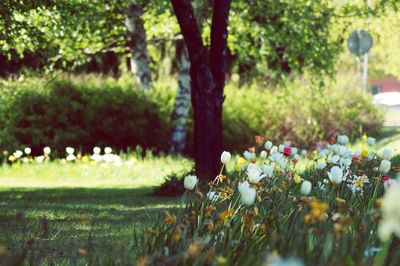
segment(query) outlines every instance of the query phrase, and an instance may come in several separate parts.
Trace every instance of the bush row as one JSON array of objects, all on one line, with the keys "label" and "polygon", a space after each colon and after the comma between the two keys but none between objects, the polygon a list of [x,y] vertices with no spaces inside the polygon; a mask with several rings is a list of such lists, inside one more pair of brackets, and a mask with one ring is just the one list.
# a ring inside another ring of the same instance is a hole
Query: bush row
[{"label": "bush row", "polygon": [[[87,152],[95,146],[110,146],[120,151],[137,146],[158,151],[168,150],[171,127],[170,119],[175,93],[174,86],[158,83],[147,93],[136,88],[133,82],[128,78],[110,79],[86,76],[84,77],[65,77],[50,81],[38,78],[32,78],[15,81],[1,81],[0,102],[0,149],[9,151],[29,145],[37,154],[44,146],[51,146],[55,151],[63,152],[66,145],[79,148]],[[333,136],[339,132],[353,136],[359,135],[361,129],[370,134],[376,134],[383,122],[383,116],[379,109],[371,104],[370,97],[354,90],[343,88],[314,89],[306,84],[293,83],[273,89],[261,89],[255,85],[239,89],[233,84],[228,84],[225,91],[226,97],[224,105],[224,145],[227,150],[241,150],[246,148],[256,135],[262,135],[271,140],[285,139],[294,141],[297,146],[312,146],[319,139]],[[192,150],[192,121],[190,121],[186,152],[190,154]]]}]

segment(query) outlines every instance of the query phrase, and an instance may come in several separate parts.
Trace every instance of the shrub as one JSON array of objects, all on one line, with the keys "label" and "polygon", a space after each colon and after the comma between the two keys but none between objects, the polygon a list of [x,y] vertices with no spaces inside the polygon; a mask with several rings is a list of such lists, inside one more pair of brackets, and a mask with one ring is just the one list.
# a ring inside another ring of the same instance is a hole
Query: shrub
[{"label": "shrub", "polygon": [[[170,120],[175,93],[175,84],[157,83],[148,93],[138,89],[130,78],[123,77],[117,80],[109,78],[97,78],[93,76],[81,76],[77,77],[62,77],[51,81],[41,78],[32,78],[16,81],[3,81],[0,96],[0,149],[10,151],[25,145],[32,147],[34,153],[46,145],[61,153],[66,146],[72,146],[87,151],[96,145],[112,147],[119,150],[133,148],[138,145],[146,149],[152,149],[156,151],[168,151],[171,126]],[[303,147],[311,146],[321,139],[337,135],[339,131],[354,137],[359,135],[361,130],[368,134],[376,134],[383,122],[383,115],[371,102],[370,97],[357,91],[346,88],[343,84],[329,85],[324,89],[316,89],[308,83],[296,81],[283,85],[261,89],[256,83],[239,89],[232,83],[228,84],[225,91],[226,98],[223,111],[225,149],[239,151],[246,148],[256,135],[262,135],[269,139],[276,140],[281,139],[292,140],[295,144]],[[193,121],[189,118],[186,152],[191,155],[193,149]]]}]

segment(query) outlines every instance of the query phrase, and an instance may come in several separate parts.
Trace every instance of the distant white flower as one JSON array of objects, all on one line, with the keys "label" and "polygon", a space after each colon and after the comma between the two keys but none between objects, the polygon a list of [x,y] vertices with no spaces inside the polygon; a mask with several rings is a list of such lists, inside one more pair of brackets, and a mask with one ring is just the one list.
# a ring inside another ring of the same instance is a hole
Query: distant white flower
[{"label": "distant white flower", "polygon": [[23,159],[22,157],[22,162],[25,163],[29,163],[29,158],[25,157]]},{"label": "distant white flower", "polygon": [[343,171],[340,167],[336,166],[333,166],[330,171],[330,172],[327,173],[328,175],[329,180],[334,184],[339,184],[343,179]]},{"label": "distant white flower", "polygon": [[213,191],[211,191],[207,193],[207,198],[212,201],[214,201],[218,199],[219,197],[218,193]]},{"label": "distant white flower", "polygon": [[75,148],[70,147],[66,147],[66,149],[65,149],[67,154],[73,154],[75,150],[73,149]]},{"label": "distant white flower", "polygon": [[303,156],[307,156],[307,150],[303,149],[301,152],[302,157]]},{"label": "distant white flower", "polygon": [[75,161],[76,160],[76,156],[73,154],[68,154],[66,158],[64,158],[68,161]]},{"label": "distant white flower", "polygon": [[112,148],[110,147],[105,147],[104,151],[106,155],[107,154],[111,154],[112,152]]},{"label": "distant white flower", "polygon": [[45,158],[44,156],[39,156],[35,158],[36,162],[39,163],[39,164],[44,162]]},{"label": "distant white flower", "polygon": [[349,141],[348,137],[345,135],[339,135],[337,138],[337,142],[342,145],[346,145]]},{"label": "distant white flower", "polygon": [[243,154],[243,155],[246,160],[252,160],[256,157],[255,153],[252,153],[248,151],[245,151]]},{"label": "distant white flower", "polygon": [[49,155],[51,152],[51,148],[47,146],[43,148],[43,152],[45,155]]},{"label": "distant white flower", "polygon": [[31,148],[29,147],[28,147],[24,148],[25,155],[26,153],[27,155],[31,154]]},{"label": "distant white flower", "polygon": [[347,168],[351,165],[352,161],[352,160],[353,159],[349,158],[342,157],[340,160],[340,164],[346,168]]},{"label": "distant white flower", "polygon": [[265,159],[267,157],[267,153],[264,149],[262,152],[261,150],[260,157],[260,158]]},{"label": "distant white flower", "polygon": [[273,146],[270,151],[270,155],[277,153],[278,153],[278,147],[277,146]]},{"label": "distant white flower", "polygon": [[328,149],[324,149],[320,151],[319,154],[320,157],[324,157],[328,155],[329,155],[330,151]]},{"label": "distant white flower", "polygon": [[101,152],[101,148],[96,146],[96,147],[93,148],[93,154],[100,154]]},{"label": "distant white flower", "polygon": [[23,152],[19,150],[16,150],[13,154],[14,157],[18,159],[19,158],[23,155]]},{"label": "distant white flower", "polygon": [[263,171],[260,168],[253,163],[250,163],[247,168],[247,175],[250,183],[257,183],[263,178],[267,175],[263,174],[262,175]]},{"label": "distant white flower", "polygon": [[311,192],[312,188],[312,183],[310,181],[306,180],[304,180],[301,185],[300,189],[300,193],[304,195],[308,195]]},{"label": "distant white flower", "polygon": [[285,145],[284,144],[280,144],[278,148],[278,150],[281,154],[282,153],[285,147]]},{"label": "distant white flower", "polygon": [[256,198],[256,189],[249,186],[243,186],[240,190],[240,199],[243,204],[249,206],[253,204]]},{"label": "distant white flower", "polygon": [[379,167],[379,171],[384,174],[388,173],[390,170],[391,166],[391,162],[388,160],[382,160]]},{"label": "distant white flower", "polygon": [[321,170],[325,168],[327,164],[325,163],[327,162],[321,161],[319,162],[317,162],[316,167],[316,168]]},{"label": "distant white flower", "polygon": [[340,158],[340,156],[336,155],[329,157],[327,160],[328,163],[335,164],[339,162]]},{"label": "distant white flower", "polygon": [[184,178],[184,188],[188,190],[193,190],[196,185],[198,182],[198,178],[194,175],[189,175]]},{"label": "distant white flower", "polygon": [[330,146],[330,150],[335,153],[338,154],[339,152],[340,145],[336,144]]},{"label": "distant white flower", "polygon": [[351,179],[349,184],[347,186],[351,189],[353,193],[356,192],[361,192],[362,195],[364,189],[364,185],[367,183],[369,183],[369,180],[367,176],[365,175],[359,176],[355,175],[354,174],[353,179]]},{"label": "distant white flower", "polygon": [[271,178],[272,177],[274,176],[274,166],[264,164],[262,167],[263,171],[263,172],[266,176],[267,177]]},{"label": "distant white flower", "polygon": [[264,146],[266,150],[270,150],[272,148],[273,144],[272,142],[268,140],[264,145]]},{"label": "distant white flower", "polygon": [[387,160],[391,160],[393,156],[393,150],[390,148],[385,148],[382,152],[382,159]]},{"label": "distant white flower", "polygon": [[298,149],[296,147],[292,147],[291,150],[291,155],[296,155],[298,153]]},{"label": "distant white flower", "polygon": [[231,154],[229,152],[225,151],[223,153],[222,151],[221,158],[221,162],[224,164],[230,163],[229,162],[231,159]]},{"label": "distant white flower", "polygon": [[355,150],[353,153],[354,156],[361,156],[361,151],[359,150]]},{"label": "distant white flower", "polygon": [[375,144],[376,140],[376,139],[372,137],[368,137],[367,142],[367,143],[369,146],[373,146]]},{"label": "distant white flower", "polygon": [[382,219],[379,225],[378,230],[378,234],[379,238],[383,241],[388,241],[393,233],[398,237],[400,237],[400,184],[396,183],[389,187],[386,191],[382,199],[383,201],[381,208],[382,212]]},{"label": "distant white flower", "polygon": [[349,153],[350,153],[347,149],[347,148],[343,146],[339,146],[338,155],[343,156],[344,156]]}]

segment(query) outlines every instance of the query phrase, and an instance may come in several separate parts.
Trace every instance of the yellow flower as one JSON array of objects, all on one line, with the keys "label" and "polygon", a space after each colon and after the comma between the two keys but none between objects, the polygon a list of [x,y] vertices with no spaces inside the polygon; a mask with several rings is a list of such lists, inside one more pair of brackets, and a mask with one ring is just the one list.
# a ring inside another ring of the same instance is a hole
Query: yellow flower
[{"label": "yellow flower", "polygon": [[341,203],[342,204],[346,202],[345,200],[338,197],[335,198],[337,199],[335,199],[337,203]]},{"label": "yellow flower", "polygon": [[316,150],[314,150],[313,153],[313,155],[318,155],[318,151]]},{"label": "yellow flower", "polygon": [[219,214],[219,216],[220,220],[225,221],[230,218],[233,214],[234,213],[234,209],[233,208],[229,208],[229,209]]},{"label": "yellow flower", "polygon": [[297,184],[302,183],[300,182],[304,181],[304,179],[300,177],[300,176],[296,174],[293,178],[294,182]]},{"label": "yellow flower", "polygon": [[357,187],[363,187],[363,183],[362,179],[357,179],[359,180],[354,181],[354,185]]},{"label": "yellow flower", "polygon": [[362,139],[365,143],[366,142],[368,138],[369,137],[365,134],[363,134]]},{"label": "yellow flower", "polygon": [[361,156],[365,158],[367,158],[369,153],[368,154],[368,150],[365,148],[363,148],[361,152]]},{"label": "yellow flower", "polygon": [[176,222],[176,216],[172,215],[168,212],[166,212],[164,216],[164,222],[168,224],[175,224]]},{"label": "yellow flower", "polygon": [[85,156],[82,156],[81,161],[82,159],[82,163],[83,161],[84,163],[89,161],[89,157],[87,155],[83,155]]}]

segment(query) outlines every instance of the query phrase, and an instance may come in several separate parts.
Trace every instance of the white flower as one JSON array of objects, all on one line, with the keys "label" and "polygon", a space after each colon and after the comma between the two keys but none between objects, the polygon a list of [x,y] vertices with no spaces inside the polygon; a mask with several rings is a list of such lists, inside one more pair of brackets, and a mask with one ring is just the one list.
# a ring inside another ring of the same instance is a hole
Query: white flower
[{"label": "white flower", "polygon": [[328,149],[324,149],[320,151],[319,154],[320,157],[324,157],[328,155],[330,153]]},{"label": "white flower", "polygon": [[291,155],[296,155],[298,153],[298,149],[296,147],[292,147],[291,150]]},{"label": "white flower", "polygon": [[378,230],[378,235],[382,241],[386,241],[390,239],[391,235],[394,234],[398,237],[400,237],[400,184],[396,183],[391,186],[386,190],[385,194],[382,199],[383,201],[381,208],[382,212],[382,220],[379,225]]},{"label": "white flower", "polygon": [[66,149],[65,149],[67,154],[73,154],[75,150],[73,149],[75,148],[70,147],[66,147]]},{"label": "white flower", "polygon": [[211,191],[207,193],[207,198],[212,201],[214,201],[218,199],[219,198],[219,194],[217,192]]},{"label": "white flower", "polygon": [[285,145],[284,144],[280,144],[278,148],[278,151],[282,153],[285,147]]},{"label": "white flower", "polygon": [[277,146],[273,146],[270,151],[270,153],[271,155],[277,153],[278,153],[278,147]]},{"label": "white flower", "polygon": [[274,166],[264,164],[262,167],[263,169],[263,171],[267,178],[268,177],[270,178],[274,176]]},{"label": "white flower", "polygon": [[300,192],[300,193],[304,195],[308,195],[311,191],[312,187],[312,183],[310,181],[306,180],[304,180],[301,185]]},{"label": "white flower", "polygon": [[332,156],[327,159],[328,163],[330,163],[335,164],[339,162],[340,158],[341,157],[337,155],[333,155],[335,156]]},{"label": "white flower", "polygon": [[340,164],[346,168],[347,168],[351,165],[352,161],[352,159],[350,158],[346,158],[344,157],[340,159]]},{"label": "white flower", "polygon": [[245,182],[241,183],[238,184],[238,189],[239,193],[242,193],[242,189],[243,190],[247,188],[251,186],[250,185],[246,180]]},{"label": "white flower", "polygon": [[222,151],[221,158],[221,162],[224,164],[230,163],[229,162],[231,159],[231,154],[229,152],[225,151],[223,153]]},{"label": "white flower", "polygon": [[194,175],[189,175],[184,178],[184,188],[188,190],[193,190],[196,185],[198,181],[198,178]]},{"label": "white flower", "polygon": [[51,148],[47,146],[43,148],[43,152],[45,155],[49,155],[51,152]]},{"label": "white flower", "polygon": [[250,163],[247,168],[247,172],[248,178],[250,183],[257,183],[263,178],[267,175],[261,173],[263,172],[263,171],[253,163]]},{"label": "white flower", "polygon": [[382,160],[379,167],[379,171],[384,174],[388,173],[390,170],[391,166],[391,162],[388,160]]},{"label": "white flower", "polygon": [[96,147],[93,148],[93,154],[100,154],[101,152],[101,148],[96,146]]},{"label": "white flower", "polygon": [[256,198],[256,189],[249,186],[243,186],[240,190],[240,199],[243,204],[249,206],[253,204]]},{"label": "white flower", "polygon": [[306,155],[307,157],[307,151],[308,150],[304,149],[301,151],[301,155],[305,157]]},{"label": "white flower", "polygon": [[13,154],[14,157],[18,159],[19,158],[23,155],[23,152],[19,150],[16,150]]},{"label": "white flower", "polygon": [[346,149],[347,148],[343,146],[339,146],[338,154],[341,156],[345,156],[349,154],[350,152]]},{"label": "white flower", "polygon": [[369,146],[373,146],[375,144],[376,140],[376,139],[372,137],[368,137],[367,142]]},{"label": "white flower", "polygon": [[348,137],[345,135],[339,135],[337,138],[338,143],[342,145],[346,145],[349,141]]},{"label": "white flower", "polygon": [[68,154],[66,158],[67,161],[72,161],[76,160],[76,156],[73,154]]},{"label": "white flower", "polygon": [[325,162],[321,161],[319,162],[317,162],[316,167],[316,168],[321,170],[325,168],[327,164]]},{"label": "white flower", "polygon": [[337,154],[339,153],[339,148],[341,147],[337,144],[332,145],[330,147],[331,151]]},{"label": "white flower", "polygon": [[104,151],[106,155],[107,154],[111,154],[112,152],[112,148],[110,147],[105,147]]},{"label": "white flower", "polygon": [[31,148],[30,147],[26,147],[24,150],[25,154],[29,155],[31,152]]},{"label": "white flower", "polygon": [[391,160],[393,155],[393,150],[389,148],[385,148],[382,152],[382,159],[387,160]]},{"label": "white flower", "polygon": [[267,157],[267,153],[264,149],[262,152],[261,150],[260,157],[260,158],[265,159]]},{"label": "white flower", "polygon": [[256,155],[254,154],[256,153],[250,153],[249,151],[245,151],[243,154],[243,155],[246,160],[250,160],[254,159]]},{"label": "white flower", "polygon": [[44,162],[45,158],[44,156],[39,156],[35,158],[36,162],[39,163],[39,164]]},{"label": "white flower", "polygon": [[29,158],[25,157],[23,159],[22,157],[22,162],[25,163],[29,163]]},{"label": "white flower", "polygon": [[264,145],[264,146],[266,150],[270,150],[271,149],[273,145],[271,141],[268,140]]},{"label": "white flower", "polygon": [[336,166],[333,166],[330,171],[330,172],[327,173],[330,180],[333,184],[339,184],[343,179],[343,171],[340,167]]},{"label": "white flower", "polygon": [[353,153],[354,156],[361,156],[361,151],[359,150],[355,150]]}]

